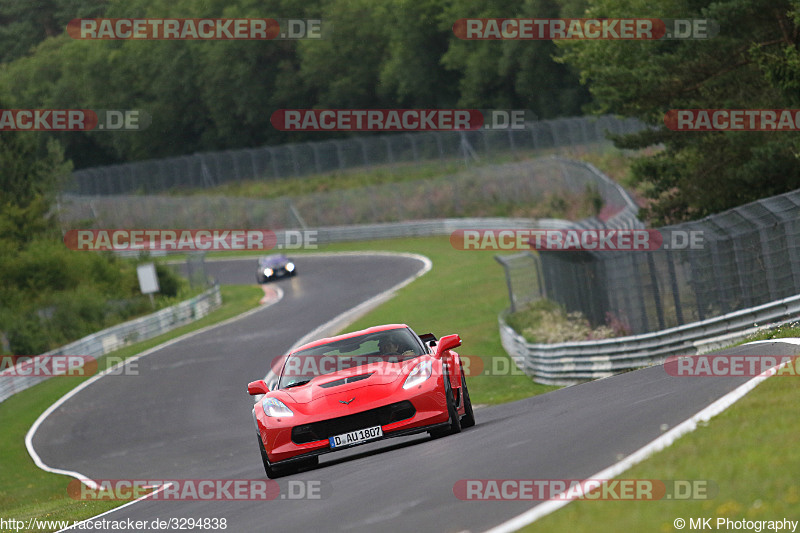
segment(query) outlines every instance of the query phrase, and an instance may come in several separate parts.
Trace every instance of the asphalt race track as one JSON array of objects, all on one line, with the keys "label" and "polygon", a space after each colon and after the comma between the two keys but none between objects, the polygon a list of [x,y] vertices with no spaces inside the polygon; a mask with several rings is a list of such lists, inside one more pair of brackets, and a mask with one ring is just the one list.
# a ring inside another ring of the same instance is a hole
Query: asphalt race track
[{"label": "asphalt race track", "polygon": [[[430,441],[427,435],[393,439],[323,456],[319,467],[277,480],[282,494],[272,501],[140,501],[104,516],[107,520],[224,517],[231,532],[380,531],[395,532],[484,531],[531,508],[536,502],[492,502],[460,501],[452,491],[457,481],[465,479],[586,479],[663,434],[662,424],[672,428],[750,378],[671,378],[660,365],[509,404],[476,410],[477,425],[456,435]],[[246,383],[264,376],[271,360],[319,325],[418,272],[422,263],[409,257],[371,256],[297,257],[299,276],[274,283],[285,291],[283,300],[247,317],[178,342],[138,361],[139,376],[106,376],[74,396],[43,422],[32,443],[46,465],[79,472],[93,479],[265,479],[251,415],[252,400],[246,393]],[[254,260],[207,263],[222,283],[254,283]],[[735,353],[794,355],[798,347],[777,342],[733,349]],[[289,484],[307,480],[320,489],[321,499],[290,499]],[[469,330],[459,332],[468,351]]]}]

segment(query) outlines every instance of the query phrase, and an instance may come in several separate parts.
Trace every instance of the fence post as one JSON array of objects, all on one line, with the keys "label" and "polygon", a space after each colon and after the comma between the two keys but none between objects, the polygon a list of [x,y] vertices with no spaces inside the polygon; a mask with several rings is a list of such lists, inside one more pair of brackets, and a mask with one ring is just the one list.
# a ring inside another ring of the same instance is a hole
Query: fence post
[{"label": "fence post", "polygon": [[660,290],[658,284],[658,277],[655,263],[654,252],[652,251],[646,251],[647,259],[652,288],[653,299],[659,325],[659,329],[665,329],[665,324],[663,307],[660,295]]},{"label": "fence post", "polygon": [[633,283],[638,297],[638,301],[640,308],[640,314],[641,320],[639,329],[637,328],[638,332],[649,331],[649,323],[646,304],[645,302],[644,289],[642,285],[642,278],[637,259],[638,255],[628,254],[631,259],[632,269],[634,273]]},{"label": "fence post", "polygon": [[664,250],[665,258],[667,265],[671,291],[673,296],[677,325],[682,325],[684,322],[682,309],[675,267],[673,260],[673,253],[669,250]]}]

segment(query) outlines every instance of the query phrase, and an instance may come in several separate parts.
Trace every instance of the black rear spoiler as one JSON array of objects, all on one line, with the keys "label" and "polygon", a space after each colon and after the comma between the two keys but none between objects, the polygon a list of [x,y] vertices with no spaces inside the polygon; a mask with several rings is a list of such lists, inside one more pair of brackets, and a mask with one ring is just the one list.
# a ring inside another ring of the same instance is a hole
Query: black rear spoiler
[{"label": "black rear spoiler", "polygon": [[429,333],[424,334],[419,336],[423,343],[426,343],[433,347],[436,345],[437,338],[434,334],[430,333]]}]

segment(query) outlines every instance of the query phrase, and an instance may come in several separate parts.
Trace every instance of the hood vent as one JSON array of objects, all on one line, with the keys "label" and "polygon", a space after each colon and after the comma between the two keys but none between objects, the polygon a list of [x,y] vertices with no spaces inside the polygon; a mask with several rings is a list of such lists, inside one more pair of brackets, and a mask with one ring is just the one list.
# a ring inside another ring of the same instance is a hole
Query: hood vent
[{"label": "hood vent", "polygon": [[363,374],[355,376],[351,376],[341,379],[325,383],[320,385],[320,387],[327,388],[338,386],[355,382],[365,379],[371,376],[374,372]]}]

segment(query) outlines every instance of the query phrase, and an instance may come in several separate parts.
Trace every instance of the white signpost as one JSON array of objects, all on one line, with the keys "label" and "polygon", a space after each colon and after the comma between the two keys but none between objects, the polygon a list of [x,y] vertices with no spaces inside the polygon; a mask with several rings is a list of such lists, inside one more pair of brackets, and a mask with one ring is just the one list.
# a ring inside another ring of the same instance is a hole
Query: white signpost
[{"label": "white signpost", "polygon": [[137,266],[137,274],[140,286],[140,289],[143,294],[148,294],[153,308],[155,308],[153,293],[160,291],[158,280],[154,263],[145,263]]}]

